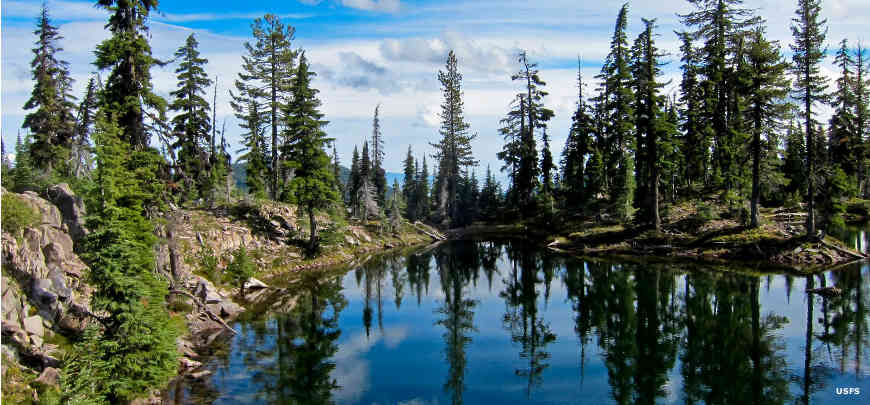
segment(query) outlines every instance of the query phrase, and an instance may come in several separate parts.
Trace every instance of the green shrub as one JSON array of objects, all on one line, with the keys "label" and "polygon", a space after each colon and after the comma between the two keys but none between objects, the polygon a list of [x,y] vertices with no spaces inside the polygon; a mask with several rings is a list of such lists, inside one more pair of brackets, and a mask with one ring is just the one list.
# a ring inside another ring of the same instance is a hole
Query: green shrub
[{"label": "green shrub", "polygon": [[696,217],[704,221],[710,221],[718,218],[718,217],[713,207],[709,204],[702,202],[704,201],[700,201],[696,203]]},{"label": "green shrub", "polygon": [[30,206],[20,198],[10,193],[4,193],[2,196],[2,207],[0,207],[2,211],[2,225],[3,231],[18,236],[26,227],[34,225],[41,219],[39,214]]},{"label": "green shrub", "polygon": [[228,265],[225,272],[225,279],[226,281],[238,286],[241,290],[242,294],[244,294],[244,283],[254,275],[256,267],[248,254],[247,250],[243,245],[234,251],[232,260]]},{"label": "green shrub", "polygon": [[201,272],[204,277],[213,283],[219,283],[220,281],[218,266],[219,259],[215,254],[213,249],[207,245],[199,251],[199,263]]}]

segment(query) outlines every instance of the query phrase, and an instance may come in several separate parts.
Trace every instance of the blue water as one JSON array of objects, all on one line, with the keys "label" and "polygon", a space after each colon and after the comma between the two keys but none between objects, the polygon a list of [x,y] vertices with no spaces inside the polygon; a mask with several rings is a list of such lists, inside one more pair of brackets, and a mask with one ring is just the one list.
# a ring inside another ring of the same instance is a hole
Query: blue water
[{"label": "blue water", "polygon": [[[258,404],[708,404],[870,404],[870,359],[868,323],[870,265],[855,265],[811,277],[764,274],[764,267],[728,273],[698,264],[640,264],[572,259],[514,242],[461,242],[449,242],[427,252],[376,258],[355,269],[283,281],[288,291],[266,298],[255,316],[232,325],[241,333],[222,343],[205,364],[215,374],[205,383],[182,379],[167,394],[171,403]],[[836,285],[843,293],[828,298],[804,292],[807,288]],[[837,395],[837,388],[859,387],[859,395]],[[294,306],[285,302],[295,296]]]}]

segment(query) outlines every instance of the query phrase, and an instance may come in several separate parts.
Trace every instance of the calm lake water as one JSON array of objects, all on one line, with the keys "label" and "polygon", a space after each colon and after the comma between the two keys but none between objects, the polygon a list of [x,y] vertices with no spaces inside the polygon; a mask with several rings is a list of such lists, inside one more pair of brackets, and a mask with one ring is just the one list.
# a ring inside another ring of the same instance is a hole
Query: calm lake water
[{"label": "calm lake water", "polygon": [[[265,303],[249,319],[233,324],[239,334],[219,344],[206,366],[215,373],[205,381],[182,380],[168,392],[171,403],[258,404],[870,404],[870,351],[868,347],[868,309],[870,305],[870,265],[858,264],[810,277],[765,273],[764,267],[727,273],[697,264],[645,264],[568,258],[520,243],[455,241],[427,251],[375,258],[352,270],[287,282],[287,291],[260,298]],[[804,292],[807,288],[837,286],[843,293],[828,298]],[[837,394],[846,388],[859,388],[861,394]]]}]

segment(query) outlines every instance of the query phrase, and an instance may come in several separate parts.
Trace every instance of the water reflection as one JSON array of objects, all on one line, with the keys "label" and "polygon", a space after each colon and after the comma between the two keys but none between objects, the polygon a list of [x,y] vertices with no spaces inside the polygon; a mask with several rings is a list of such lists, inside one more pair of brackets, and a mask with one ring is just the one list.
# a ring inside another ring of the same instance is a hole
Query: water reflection
[{"label": "water reflection", "polygon": [[[448,242],[437,248],[398,256],[375,258],[345,275],[313,276],[293,282],[284,296],[272,298],[286,311],[264,313],[260,318],[238,323],[239,333],[228,350],[216,353],[208,365],[217,372],[210,384],[183,385],[174,398],[199,398],[180,403],[262,403],[266,404],[325,403],[454,403],[775,404],[855,403],[870,397],[867,361],[868,265],[856,265],[812,276],[762,274],[760,269],[717,271],[700,264],[659,265],[564,258],[519,242]],[[862,387],[861,399],[835,395],[835,387]],[[804,292],[815,287],[836,287],[842,293],[824,296]]]}]

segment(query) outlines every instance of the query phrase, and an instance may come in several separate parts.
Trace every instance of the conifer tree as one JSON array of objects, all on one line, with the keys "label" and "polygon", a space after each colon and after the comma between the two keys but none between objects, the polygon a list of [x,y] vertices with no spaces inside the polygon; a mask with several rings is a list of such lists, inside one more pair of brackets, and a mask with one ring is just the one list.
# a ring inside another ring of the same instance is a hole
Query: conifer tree
[{"label": "conifer tree", "polygon": [[140,150],[149,147],[150,136],[145,126],[146,109],[155,109],[157,118],[161,120],[166,108],[166,101],[152,91],[150,68],[163,63],[152,56],[148,36],[148,28],[146,24],[151,11],[157,8],[159,0],[97,0],[97,6],[105,9],[111,13],[107,26],[112,35],[97,46],[95,65],[100,70],[111,69],[101,96],[101,107],[117,115],[117,122],[122,132],[121,139]]},{"label": "conifer tree", "polygon": [[386,190],[387,186],[386,182],[385,171],[383,168],[383,162],[385,155],[383,137],[381,129],[379,114],[380,103],[375,108],[373,121],[371,159],[371,169],[372,183],[375,187],[377,196],[378,204],[385,207]]},{"label": "conifer tree", "polygon": [[413,155],[411,145],[409,145],[407,154],[404,163],[404,175],[402,191],[402,195],[405,202],[405,216],[409,221],[414,222],[416,219],[417,208],[415,198],[417,193],[416,190],[418,186],[416,183],[417,178],[417,169],[415,159]]},{"label": "conifer tree", "polygon": [[50,173],[54,169],[59,169],[68,158],[74,133],[75,120],[72,112],[74,108],[73,97],[70,93],[72,80],[69,74],[68,63],[57,58],[57,53],[64,51],[57,44],[63,38],[59,33],[57,27],[51,24],[47,8],[43,3],[34,33],[37,37],[33,51],[34,57],[31,62],[32,76],[35,83],[30,97],[24,106],[24,110],[34,110],[25,116],[22,128],[27,128],[33,138],[29,150],[31,163],[34,167]]},{"label": "conifer tree", "polygon": [[585,161],[592,143],[592,135],[594,131],[592,118],[589,114],[588,107],[583,95],[582,65],[578,59],[578,71],[577,75],[578,85],[578,97],[577,106],[572,118],[572,125],[563,151],[562,164],[562,183],[566,193],[566,198],[569,203],[576,206],[588,200],[589,195],[586,191],[585,182]]},{"label": "conifer tree", "polygon": [[280,113],[291,96],[289,92],[290,81],[295,68],[295,60],[298,53],[292,47],[295,31],[294,27],[283,24],[277,15],[267,14],[262,18],[255,19],[251,25],[254,41],[245,43],[246,55],[242,55],[243,65],[236,86],[240,93],[246,93],[246,97],[255,97],[267,113],[264,117],[264,122],[271,131],[271,141],[268,178],[268,187],[271,198],[277,199],[280,187],[279,182],[281,167],[279,154],[279,130],[282,120]]},{"label": "conifer tree", "polygon": [[355,145],[352,157],[352,161],[347,187],[347,201],[349,206],[353,207],[357,207],[356,198],[356,193],[359,188],[361,183],[360,170],[360,156],[357,145],[356,147]]},{"label": "conifer tree", "polygon": [[814,236],[816,231],[815,216],[815,159],[815,126],[813,107],[818,103],[825,103],[827,99],[826,91],[827,87],[827,79],[820,73],[820,64],[824,59],[826,50],[824,43],[827,31],[825,27],[826,21],[819,16],[821,9],[819,0],[798,0],[798,7],[791,28],[795,43],[790,46],[793,52],[793,59],[792,71],[796,78],[793,84],[793,96],[800,101],[802,110],[800,113],[803,119],[806,132],[806,145],[807,155],[806,159],[807,207],[806,231],[808,235]]},{"label": "conifer tree", "polygon": [[337,191],[342,198],[343,202],[344,190],[344,185],[341,181],[341,166],[336,146],[333,140],[332,147],[333,145],[332,158],[333,178],[335,182],[335,186]]},{"label": "conifer tree", "polygon": [[759,227],[759,208],[761,193],[762,135],[774,131],[785,111],[783,100],[787,94],[788,84],[785,74],[788,66],[782,59],[778,43],[765,40],[763,27],[758,27],[752,32],[748,49],[745,76],[748,81],[747,92],[747,116],[751,121],[752,141],[751,145],[752,153],[752,190],[750,216],[750,227]]},{"label": "conifer tree", "polygon": [[287,200],[303,206],[308,215],[310,232],[308,250],[313,253],[317,247],[317,228],[315,210],[327,207],[328,205],[339,201],[339,196],[334,187],[334,179],[329,157],[325,150],[326,145],[334,140],[328,137],[322,128],[328,123],[323,120],[323,114],[318,110],[321,103],[317,96],[318,90],[311,87],[311,79],[316,74],[310,70],[304,52],[300,55],[297,69],[290,88],[293,97],[285,108],[286,126],[284,139],[288,139],[283,153],[287,158],[285,164],[294,170],[294,176],[285,187],[284,194]]},{"label": "conifer tree", "polygon": [[11,188],[16,192],[21,192],[25,191],[36,182],[36,174],[33,166],[31,162],[31,158],[30,149],[31,145],[30,136],[26,134],[23,139],[19,131],[16,138],[14,167],[11,173],[13,187]]},{"label": "conifer tree", "polygon": [[74,135],[72,142],[69,177],[82,178],[89,176],[92,166],[92,153],[90,145],[90,137],[98,104],[97,95],[97,84],[95,78],[90,78],[85,91],[85,95],[79,106],[77,114]]},{"label": "conifer tree", "polygon": [[836,82],[836,90],[831,94],[833,106],[835,110],[830,120],[830,156],[833,164],[838,165],[849,178],[857,180],[859,175],[858,164],[860,160],[857,152],[861,147],[860,137],[856,130],[855,103],[856,99],[855,62],[848,47],[847,41],[843,39],[833,61],[840,71],[840,75]]},{"label": "conifer tree", "polygon": [[704,99],[701,107],[703,131],[712,137],[714,172],[718,185],[730,190],[739,186],[741,165],[738,160],[744,134],[739,128],[742,123],[739,117],[740,111],[733,96],[739,95],[733,75],[734,67],[729,65],[729,60],[740,60],[735,55],[740,47],[736,46],[747,30],[761,22],[758,18],[753,16],[753,10],[742,8],[743,0],[688,0],[696,8],[693,12],[679,16],[688,27],[694,27],[693,37],[704,41],[699,55],[700,66],[703,76],[700,86]]},{"label": "conifer tree", "polygon": [[660,161],[659,144],[666,134],[666,118],[661,109],[665,99],[658,93],[663,85],[657,81],[661,69],[658,61],[663,55],[655,45],[653,31],[656,26],[655,20],[643,19],[645,29],[636,40],[634,62],[632,68],[634,75],[634,87],[636,100],[635,117],[639,156],[644,156],[642,175],[637,176],[646,186],[638,189],[646,190],[645,214],[650,216],[649,221],[658,232],[661,228],[661,219],[659,213],[659,183],[661,179],[662,165]]},{"label": "conifer tree", "polygon": [[439,131],[441,138],[438,143],[430,144],[436,150],[433,156],[439,163],[436,182],[438,189],[438,215],[443,224],[453,220],[457,214],[454,203],[457,197],[457,182],[461,175],[461,169],[477,165],[477,161],[473,158],[471,143],[478,135],[469,133],[469,124],[465,121],[462,87],[462,75],[459,71],[457,58],[452,49],[448,54],[444,71],[439,70],[438,75],[443,100],[440,113],[441,125]]},{"label": "conifer tree", "polygon": [[266,198],[266,182],[269,171],[267,163],[268,149],[263,132],[263,128],[265,124],[265,112],[261,110],[257,99],[252,97],[244,98],[233,96],[232,106],[235,111],[236,117],[241,121],[240,126],[247,131],[243,135],[243,149],[239,150],[241,154],[237,161],[245,163],[246,183],[249,193],[257,198]]},{"label": "conifer tree", "polygon": [[173,133],[177,138],[171,147],[178,149],[177,157],[179,168],[186,186],[184,192],[188,198],[211,197],[209,192],[210,178],[209,157],[215,150],[206,151],[205,147],[210,144],[209,133],[212,129],[211,118],[209,114],[210,106],[204,97],[206,88],[213,83],[204,70],[204,65],[208,63],[207,59],[201,57],[198,49],[198,42],[193,34],[189,34],[185,44],[176,51],[175,58],[180,62],[175,72],[177,76],[177,88],[170,93],[172,101],[168,108],[178,114],[172,120],[174,127]]},{"label": "conifer tree", "polygon": [[634,98],[630,87],[631,79],[629,60],[630,56],[626,33],[628,9],[628,4],[624,4],[618,14],[610,47],[610,51],[598,77],[602,83],[602,94],[598,101],[601,105],[604,120],[606,127],[604,128],[606,144],[598,146],[606,153],[608,177],[612,179],[610,190],[610,200],[616,210],[615,214],[622,219],[630,219],[633,214],[633,204],[635,188],[633,151],[635,147],[633,140],[634,118]]},{"label": "conifer tree", "polygon": [[795,125],[793,122],[789,124],[786,134],[786,143],[785,158],[783,170],[785,175],[789,182],[786,188],[786,192],[801,195],[806,188],[806,179],[807,173],[805,160],[807,155],[805,139],[800,125]]},{"label": "conifer tree", "polygon": [[426,157],[425,154],[422,158],[422,167],[417,178],[417,194],[415,198],[417,209],[416,218],[419,220],[428,218],[430,214],[430,208],[431,204],[430,195],[430,188],[429,171]]},{"label": "conifer tree", "polygon": [[91,326],[73,349],[64,371],[65,394],[74,399],[83,397],[108,403],[127,402],[165,384],[176,372],[178,355],[175,342],[179,331],[170,326],[169,315],[165,307],[166,282],[158,279],[154,273],[155,265],[154,246],[156,242],[153,225],[145,217],[143,207],[153,206],[161,193],[162,183],[157,180],[158,165],[153,160],[161,159],[155,152],[137,151],[120,137],[124,132],[104,115],[99,114],[95,136],[97,166],[96,173],[97,187],[88,198],[88,227],[90,232],[85,240],[82,256],[89,267],[88,281],[94,288],[91,304],[93,309],[101,312],[100,327]]},{"label": "conifer tree", "polygon": [[868,61],[866,58],[865,50],[860,42],[856,45],[855,56],[856,60],[855,75],[855,132],[857,135],[856,141],[861,145],[857,150],[858,176],[858,194],[862,199],[866,194],[867,188],[865,184],[867,179],[866,164],[868,141],[870,121],[870,77],[867,77]]},{"label": "conifer tree", "polygon": [[680,84],[681,100],[683,107],[681,111],[681,127],[684,139],[682,153],[685,158],[685,165],[683,174],[687,187],[696,184],[704,184],[707,179],[712,134],[703,121],[707,118],[702,113],[704,102],[703,90],[699,79],[700,71],[698,51],[693,47],[692,34],[685,32],[680,32],[682,61],[682,79]]}]

